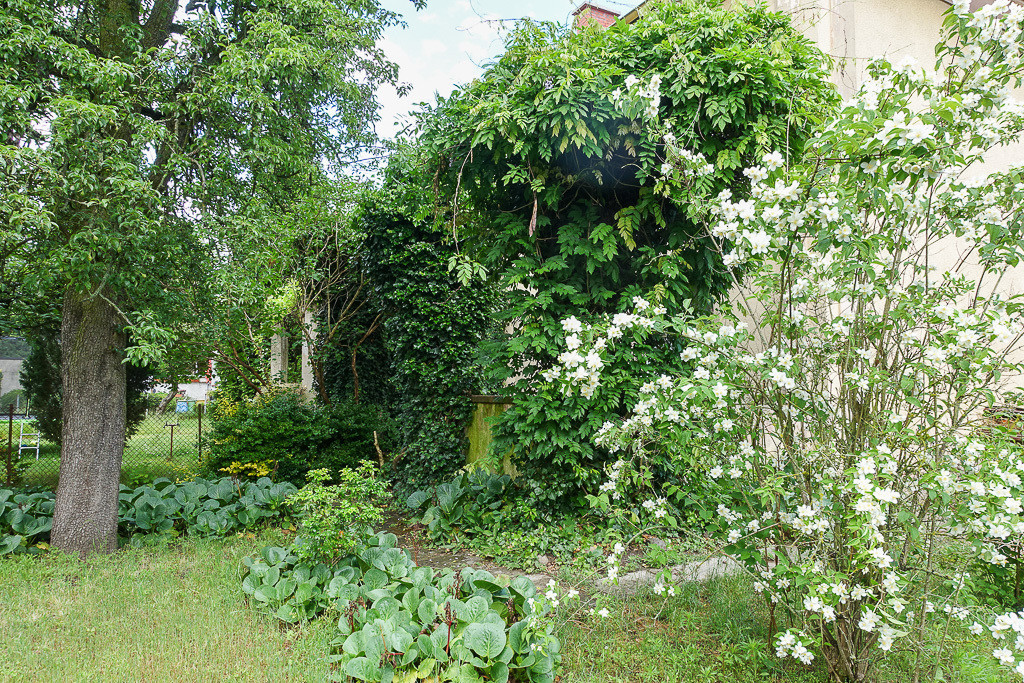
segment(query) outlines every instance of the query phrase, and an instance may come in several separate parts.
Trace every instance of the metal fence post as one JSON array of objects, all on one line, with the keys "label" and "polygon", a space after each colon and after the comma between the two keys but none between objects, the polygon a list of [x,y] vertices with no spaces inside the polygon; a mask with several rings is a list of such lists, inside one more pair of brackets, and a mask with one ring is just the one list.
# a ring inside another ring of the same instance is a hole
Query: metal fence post
[{"label": "metal fence post", "polygon": [[14,472],[12,462],[13,438],[14,403],[9,406],[9,412],[8,416],[9,428],[8,445],[6,457],[6,485],[13,485],[14,481]]},{"label": "metal fence post", "polygon": [[199,464],[202,464],[202,444],[201,440],[202,436],[202,420],[204,409],[204,404],[200,402],[197,406],[198,416],[198,425],[197,444]]},{"label": "metal fence post", "polygon": [[170,443],[169,454],[166,462],[171,462],[173,459],[174,431],[174,429],[180,424],[177,422],[175,423],[165,423],[165,427],[170,427]]}]

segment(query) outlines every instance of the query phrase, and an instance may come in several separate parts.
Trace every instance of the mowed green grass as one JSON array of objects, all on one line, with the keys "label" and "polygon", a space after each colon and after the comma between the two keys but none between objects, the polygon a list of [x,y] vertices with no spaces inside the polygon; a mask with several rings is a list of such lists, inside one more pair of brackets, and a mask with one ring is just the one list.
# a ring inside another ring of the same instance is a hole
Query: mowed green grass
[{"label": "mowed green grass", "polygon": [[238,537],[224,541],[184,541],[164,548],[127,548],[113,555],[83,561],[68,556],[17,557],[0,560],[0,650],[3,654],[0,675],[2,681],[297,681],[325,680],[329,633],[327,621],[287,628],[243,604],[239,583],[240,560],[269,541]]},{"label": "mowed green grass", "polygon": [[[56,554],[0,558],[0,623],[1,681],[326,681],[329,643],[336,618],[328,615],[310,624],[285,626],[244,603],[239,584],[241,559],[266,545],[288,543],[279,530],[221,540],[177,540],[152,547],[126,548],[113,555],[82,560]],[[767,615],[763,600],[753,595],[748,578],[738,576],[701,584],[687,584],[670,600],[647,594],[620,599],[603,598],[612,615],[604,619],[580,608],[559,616],[555,626],[563,644],[563,671],[558,683],[825,683],[830,678],[820,657],[810,667],[776,658],[768,639]],[[1017,679],[991,658],[992,641],[970,636],[962,626],[953,625],[951,643],[939,658],[942,678],[926,677],[951,683],[1007,683]],[[882,683],[911,681],[912,652],[881,661],[877,670]]]},{"label": "mowed green grass", "polygon": [[[137,431],[125,446],[121,482],[132,487],[160,477],[178,478],[194,475],[200,463],[198,443],[198,419],[194,413],[178,414],[172,412],[165,415],[148,417],[141,422]],[[28,463],[21,480],[25,486],[41,486],[55,491],[59,472],[59,449],[56,444],[43,440],[40,444],[38,459],[34,450],[22,451],[22,462]],[[173,422],[178,424],[174,431],[173,454],[171,450],[170,429],[166,425]],[[19,432],[16,424],[14,430],[14,449],[17,456]],[[204,417],[203,426],[204,433],[210,426],[209,420]],[[0,454],[6,446],[6,433],[0,448]]]}]

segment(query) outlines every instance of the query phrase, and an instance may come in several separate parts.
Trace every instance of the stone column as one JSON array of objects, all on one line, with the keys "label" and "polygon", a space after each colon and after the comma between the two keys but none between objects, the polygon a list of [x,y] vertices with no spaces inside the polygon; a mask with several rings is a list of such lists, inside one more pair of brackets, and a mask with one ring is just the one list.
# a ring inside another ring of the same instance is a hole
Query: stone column
[{"label": "stone column", "polygon": [[270,372],[272,381],[279,384],[285,384],[288,380],[288,349],[289,345],[287,336],[279,333],[271,336],[270,368]]},{"label": "stone column", "polygon": [[301,376],[301,385],[303,393],[312,396],[313,392],[314,374],[310,358],[311,354],[310,342],[315,342],[316,336],[316,329],[311,312],[305,312],[303,319],[303,323],[307,331],[309,342],[304,335],[302,347]]}]

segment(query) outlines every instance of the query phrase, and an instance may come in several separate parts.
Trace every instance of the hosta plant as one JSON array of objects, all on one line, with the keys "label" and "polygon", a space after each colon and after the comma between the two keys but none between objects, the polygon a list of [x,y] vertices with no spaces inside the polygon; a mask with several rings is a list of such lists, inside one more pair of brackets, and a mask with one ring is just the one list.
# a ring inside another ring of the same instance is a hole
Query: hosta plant
[{"label": "hosta plant", "polygon": [[251,601],[289,623],[311,618],[327,611],[338,619],[331,658],[334,680],[385,681],[526,681],[545,683],[553,682],[561,658],[559,641],[544,618],[559,599],[553,584],[542,596],[525,576],[503,583],[486,571],[467,568],[459,572],[415,566],[406,551],[397,548],[397,536],[381,532],[367,539],[367,544],[331,568],[321,563],[311,565],[302,561],[292,548],[265,548],[259,557],[246,559],[242,588]]},{"label": "hosta plant", "polygon": [[[179,483],[162,478],[135,489],[121,485],[118,511],[119,531],[122,536],[162,533],[215,537],[254,527],[290,516],[284,501],[297,490],[290,483],[275,483],[266,478],[253,482],[241,482],[228,478],[213,481],[201,479]],[[0,488],[0,555],[28,550],[36,552],[45,547],[52,524],[54,494],[50,492],[24,493]]]}]

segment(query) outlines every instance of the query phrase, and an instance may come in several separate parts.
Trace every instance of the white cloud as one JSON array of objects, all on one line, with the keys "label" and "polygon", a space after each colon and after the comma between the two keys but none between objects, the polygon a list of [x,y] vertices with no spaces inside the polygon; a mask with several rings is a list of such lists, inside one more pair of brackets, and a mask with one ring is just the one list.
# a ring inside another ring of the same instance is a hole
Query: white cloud
[{"label": "white cloud", "polygon": [[428,59],[435,56],[443,54],[448,50],[448,46],[443,41],[432,39],[426,39],[421,42],[420,47],[421,56]]}]

